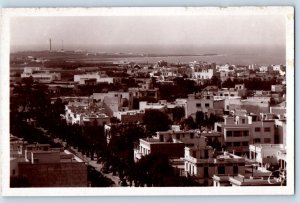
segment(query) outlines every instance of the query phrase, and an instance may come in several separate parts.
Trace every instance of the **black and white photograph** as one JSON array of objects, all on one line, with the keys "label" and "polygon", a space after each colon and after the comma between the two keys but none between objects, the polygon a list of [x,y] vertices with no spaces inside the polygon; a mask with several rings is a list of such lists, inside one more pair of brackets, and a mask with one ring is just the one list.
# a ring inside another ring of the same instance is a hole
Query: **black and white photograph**
[{"label": "black and white photograph", "polygon": [[2,190],[7,195],[127,195],[251,195],[294,194],[294,11],[292,7],[232,7],[226,8],[210,7],[136,8],[3,9],[1,56],[5,59],[1,63],[1,117],[6,119],[1,120],[2,166]]}]

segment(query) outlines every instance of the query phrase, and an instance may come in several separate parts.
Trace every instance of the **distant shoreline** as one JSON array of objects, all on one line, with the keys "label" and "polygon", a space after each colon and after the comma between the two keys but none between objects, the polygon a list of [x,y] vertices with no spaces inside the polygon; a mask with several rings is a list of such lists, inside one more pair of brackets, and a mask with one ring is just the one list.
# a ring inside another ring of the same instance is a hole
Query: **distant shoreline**
[{"label": "distant shoreline", "polygon": [[32,51],[28,51],[16,52],[10,54],[12,60],[16,59],[16,60],[30,57],[40,59],[51,60],[55,60],[69,62],[75,62],[92,63],[90,64],[105,62],[113,63],[114,62],[124,63],[128,62],[143,63],[155,63],[159,61],[165,61],[169,63],[184,63],[186,64],[195,61],[205,61],[210,63],[223,64],[250,65],[249,64],[265,65],[276,64],[285,64],[285,55],[278,52],[270,52],[258,53],[258,51],[254,52],[244,53],[246,52],[234,52],[236,53],[225,52],[221,53],[221,52],[216,53],[212,52],[196,53],[184,53],[186,54],[173,53],[169,54],[165,53],[143,53],[141,50],[139,53],[123,52],[89,52],[80,50],[70,51],[57,51],[55,50],[50,52],[49,50],[37,51]]},{"label": "distant shoreline", "polygon": [[195,54],[164,54],[144,53],[121,53],[97,52],[87,52],[81,51],[83,52],[69,51],[63,51],[55,50],[50,52],[47,50],[37,51],[33,51],[27,50],[29,51],[23,51],[13,52],[9,54],[35,54],[39,53],[40,54],[45,53],[49,53],[53,54],[57,53],[64,54],[86,54],[98,56],[111,56],[111,55],[116,57],[117,56],[136,57],[169,57],[188,56],[216,56],[221,55],[217,53],[213,53]]}]

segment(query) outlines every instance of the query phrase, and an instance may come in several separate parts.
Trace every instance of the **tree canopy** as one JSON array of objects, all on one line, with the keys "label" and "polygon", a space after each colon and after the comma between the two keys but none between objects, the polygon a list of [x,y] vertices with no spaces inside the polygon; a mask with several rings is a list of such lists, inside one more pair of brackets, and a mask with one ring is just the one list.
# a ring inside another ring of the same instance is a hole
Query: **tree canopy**
[{"label": "tree canopy", "polygon": [[150,110],[146,110],[143,120],[144,124],[146,125],[146,129],[151,133],[153,134],[157,132],[158,131],[164,131],[168,130],[170,125],[171,125],[171,121],[166,113],[163,112],[159,110],[152,109]]}]

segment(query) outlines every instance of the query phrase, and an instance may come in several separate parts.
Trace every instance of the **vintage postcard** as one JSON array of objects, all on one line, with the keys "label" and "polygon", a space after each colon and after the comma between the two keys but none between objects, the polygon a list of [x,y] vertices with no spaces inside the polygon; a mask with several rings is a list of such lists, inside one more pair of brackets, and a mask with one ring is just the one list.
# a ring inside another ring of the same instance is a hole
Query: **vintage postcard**
[{"label": "vintage postcard", "polygon": [[232,7],[224,8],[212,7],[116,8],[35,8],[1,9],[1,51],[0,86],[1,172],[2,194],[8,196],[73,196],[184,195],[294,195],[294,7]]}]

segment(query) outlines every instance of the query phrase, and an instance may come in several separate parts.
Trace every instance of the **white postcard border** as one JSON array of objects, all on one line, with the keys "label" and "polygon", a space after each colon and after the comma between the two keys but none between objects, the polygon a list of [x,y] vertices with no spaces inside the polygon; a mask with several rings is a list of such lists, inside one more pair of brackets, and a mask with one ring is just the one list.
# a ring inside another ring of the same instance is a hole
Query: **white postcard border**
[{"label": "white postcard border", "polygon": [[[294,34],[294,7],[229,7],[225,8],[219,7],[157,7],[133,7],[129,8],[121,7],[117,8],[30,8],[8,9],[2,9],[1,14],[1,42],[0,97],[1,157],[1,174],[2,194],[6,196],[159,196],[200,195],[290,195],[294,194],[295,174],[294,168],[295,164],[294,137],[295,133],[294,128]],[[270,186],[262,187],[202,187],[146,188],[129,187],[107,188],[9,188],[9,110],[9,59],[10,49],[9,26],[10,18],[21,16],[145,16],[194,15],[271,15],[276,15],[280,14],[286,16],[286,55],[287,105],[287,163],[287,186],[281,187],[274,187]]]}]

